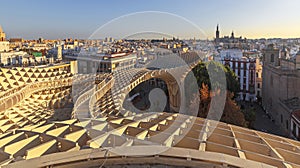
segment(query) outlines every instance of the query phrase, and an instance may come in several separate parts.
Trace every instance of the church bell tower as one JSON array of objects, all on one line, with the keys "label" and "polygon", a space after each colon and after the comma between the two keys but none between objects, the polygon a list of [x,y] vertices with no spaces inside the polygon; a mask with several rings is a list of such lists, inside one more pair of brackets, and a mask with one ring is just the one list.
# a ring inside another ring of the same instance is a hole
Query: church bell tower
[{"label": "church bell tower", "polygon": [[219,42],[219,36],[220,34],[219,29],[219,25],[217,23],[216,36],[216,42]]}]

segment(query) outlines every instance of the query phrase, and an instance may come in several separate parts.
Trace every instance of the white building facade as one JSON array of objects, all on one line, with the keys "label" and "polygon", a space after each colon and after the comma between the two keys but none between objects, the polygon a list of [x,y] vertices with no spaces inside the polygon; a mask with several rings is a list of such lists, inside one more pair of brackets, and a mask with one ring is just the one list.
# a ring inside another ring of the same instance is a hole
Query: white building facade
[{"label": "white building facade", "polygon": [[256,101],[256,86],[255,88],[256,80],[256,60],[251,58],[243,57],[243,53],[241,50],[237,49],[229,49],[225,50],[220,51],[220,60],[223,65],[227,65],[231,68],[238,78],[239,83],[240,85],[239,100],[250,101]]},{"label": "white building facade", "polygon": [[28,61],[29,57],[29,56],[26,52],[20,51],[11,51],[9,52],[0,52],[0,64],[4,66],[13,65],[18,65],[22,64],[27,61]]}]

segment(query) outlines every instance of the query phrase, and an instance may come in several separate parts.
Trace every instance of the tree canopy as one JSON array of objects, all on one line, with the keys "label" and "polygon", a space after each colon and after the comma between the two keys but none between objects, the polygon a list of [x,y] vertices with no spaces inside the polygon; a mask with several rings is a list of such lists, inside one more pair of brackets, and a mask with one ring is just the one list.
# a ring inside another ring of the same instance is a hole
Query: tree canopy
[{"label": "tree canopy", "polygon": [[[221,79],[212,81],[211,83],[210,79],[216,79],[225,77],[227,78],[222,80],[226,81],[226,90],[230,91],[236,95],[239,91],[239,83],[235,74],[228,66],[225,66],[220,63],[213,61],[209,61],[211,62],[202,63],[204,62],[199,63],[196,67],[194,67],[192,71],[197,80],[197,81],[199,88],[201,88],[203,84],[208,85],[210,91],[212,88],[216,88],[225,89],[225,84],[219,82],[223,79]],[[221,73],[225,73],[225,75],[220,75]]]},{"label": "tree canopy", "polygon": [[[198,113],[198,117],[206,118],[208,114],[212,102],[211,101],[214,96],[218,96],[221,94],[226,94],[226,98],[223,111],[221,118],[221,121],[228,123],[237,125],[242,126],[247,126],[248,122],[245,119],[245,117],[240,108],[234,100],[234,96],[239,92],[239,85],[237,77],[233,71],[227,66],[225,66],[217,62],[212,61],[205,63],[201,62],[192,70],[193,74],[196,78],[199,89],[200,97],[200,101]],[[226,92],[220,93],[221,90],[227,91]],[[221,81],[227,81],[224,83]],[[219,74],[224,73],[221,75]]]}]

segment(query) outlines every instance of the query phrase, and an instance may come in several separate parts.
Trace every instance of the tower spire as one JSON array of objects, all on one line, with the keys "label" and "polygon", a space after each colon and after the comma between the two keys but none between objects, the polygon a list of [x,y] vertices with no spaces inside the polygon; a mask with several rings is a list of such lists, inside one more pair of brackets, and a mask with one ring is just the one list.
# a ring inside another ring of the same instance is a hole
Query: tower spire
[{"label": "tower spire", "polygon": [[220,36],[219,28],[219,24],[217,24],[216,37],[216,42],[220,41],[219,40],[219,34]]},{"label": "tower spire", "polygon": [[4,33],[2,28],[0,24],[0,41],[5,41],[6,36],[5,33]]}]

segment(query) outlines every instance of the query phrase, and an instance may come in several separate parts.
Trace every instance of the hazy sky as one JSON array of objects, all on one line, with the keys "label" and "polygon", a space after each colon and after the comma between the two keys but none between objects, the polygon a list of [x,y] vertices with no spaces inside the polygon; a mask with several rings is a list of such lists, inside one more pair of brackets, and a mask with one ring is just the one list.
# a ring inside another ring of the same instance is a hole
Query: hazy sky
[{"label": "hazy sky", "polygon": [[[300,37],[300,0],[185,0],[105,0],[107,1],[94,0],[1,0],[0,5],[0,23],[9,38],[14,37],[22,37],[26,39],[32,39],[41,37],[49,39],[64,38],[70,37],[77,38],[87,38],[101,26],[115,18],[128,14],[136,12],[149,11],[158,11],[172,13],[178,15],[187,19],[201,28],[206,36],[212,40],[215,32],[216,23],[220,23],[221,36],[229,35],[233,29],[236,35],[249,38],[274,37]],[[121,31],[135,29],[136,26],[142,26],[146,31],[151,31],[147,26],[142,24],[143,16],[139,16],[138,20],[132,19],[128,19],[125,24],[119,25],[110,30],[111,35],[118,36]],[[175,22],[169,25],[170,32],[162,31],[168,33],[184,38],[196,36],[197,39],[199,34],[179,23],[176,27]],[[152,20],[157,26],[166,22],[166,18],[158,15],[153,15]],[[186,26],[191,28],[191,25]]]}]

